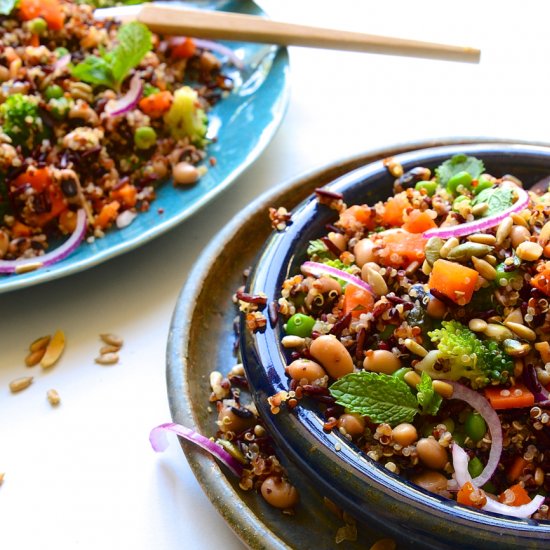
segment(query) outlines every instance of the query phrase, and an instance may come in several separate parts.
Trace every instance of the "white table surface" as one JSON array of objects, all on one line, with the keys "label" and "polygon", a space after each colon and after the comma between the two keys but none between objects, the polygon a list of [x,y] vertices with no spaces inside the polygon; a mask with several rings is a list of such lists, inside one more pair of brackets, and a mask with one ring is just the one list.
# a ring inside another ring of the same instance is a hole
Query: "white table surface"
[{"label": "white table surface", "polygon": [[[379,3],[356,0],[262,0],[261,5],[272,17],[288,21],[481,47],[482,63],[474,65],[291,47],[292,95],[289,108],[279,132],[257,162],[205,210],[146,246],[77,275],[0,296],[0,471],[6,474],[0,489],[0,548],[5,549],[161,550],[244,548],[202,492],[174,439],[166,454],[156,455],[148,444],[149,429],[170,419],[165,384],[165,349],[169,325],[176,298],[194,262],[211,238],[243,207],[262,192],[309,170],[362,151],[407,141],[446,136],[487,136],[550,142],[550,34],[548,30],[548,8],[538,1],[466,0],[459,2],[388,0]],[[28,344],[35,337],[61,328],[69,340],[61,361],[49,372],[36,371],[33,386],[14,396],[7,390],[10,380],[28,373],[23,361]],[[98,334],[110,331],[125,337],[119,365],[104,368],[94,363],[100,344]],[[44,395],[51,386],[59,391],[63,404],[52,409]]]}]

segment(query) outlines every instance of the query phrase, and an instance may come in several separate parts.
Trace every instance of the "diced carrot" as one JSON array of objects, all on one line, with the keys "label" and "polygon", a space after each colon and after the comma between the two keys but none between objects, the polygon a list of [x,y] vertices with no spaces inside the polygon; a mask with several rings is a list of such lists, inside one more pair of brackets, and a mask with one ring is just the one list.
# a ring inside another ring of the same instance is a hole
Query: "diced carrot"
[{"label": "diced carrot", "polygon": [[33,47],[39,47],[40,45],[40,38],[38,34],[32,34],[30,40],[30,45]]},{"label": "diced carrot", "polygon": [[543,247],[543,254],[546,258],[550,258],[550,243]]},{"label": "diced carrot", "polygon": [[457,494],[457,503],[478,508],[482,507],[486,504],[487,498],[482,490],[477,488],[469,481],[461,487]]},{"label": "diced carrot", "polygon": [[524,408],[533,406],[534,402],[534,394],[522,384],[517,383],[513,387],[507,388],[500,386],[489,386],[484,389],[485,396],[495,410],[500,410],[518,408]]},{"label": "diced carrot", "polygon": [[372,294],[366,290],[363,289],[352,284],[348,284],[345,288],[344,293],[343,309],[345,314],[351,313],[352,317],[359,317],[362,313],[366,313],[372,310],[374,303],[374,298]]},{"label": "diced carrot", "polygon": [[134,185],[129,183],[125,183],[125,184],[118,188],[111,191],[110,196],[121,203],[125,206],[131,208],[135,206],[137,201],[137,189]]},{"label": "diced carrot", "polygon": [[59,30],[63,29],[65,17],[61,4],[58,0],[20,0],[19,4],[19,8],[22,19],[26,21],[41,17],[45,20],[51,30]]},{"label": "diced carrot", "polygon": [[416,210],[412,210],[406,217],[405,223],[403,224],[402,228],[407,231],[413,233],[421,233],[437,226],[434,220],[428,212],[424,211]]},{"label": "diced carrot", "polygon": [[13,224],[12,228],[12,233],[14,237],[28,237],[32,235],[32,228],[25,224],[17,220]]},{"label": "diced carrot", "polygon": [[514,460],[512,464],[508,469],[506,475],[508,482],[513,483],[522,475],[525,467],[530,463],[521,456],[517,456]]},{"label": "diced carrot", "polygon": [[425,257],[424,250],[427,241],[421,235],[400,230],[388,230],[390,231],[380,233],[374,237],[376,244],[382,247],[376,251],[376,258],[381,265],[395,267],[407,266],[415,261],[422,263]]},{"label": "diced carrot", "polygon": [[353,233],[366,229],[372,229],[375,227],[374,218],[374,214],[371,208],[366,205],[353,205],[343,211],[340,215],[337,225],[346,231]]},{"label": "diced carrot", "polygon": [[550,296],[550,262],[546,262],[537,266],[538,273],[531,278],[530,283],[532,286],[538,289],[548,296]]},{"label": "diced carrot", "polygon": [[146,114],[152,118],[160,118],[170,109],[173,99],[172,93],[168,91],[161,91],[145,97],[140,100],[139,105],[140,109]]},{"label": "diced carrot", "polygon": [[411,208],[411,204],[404,193],[400,193],[390,198],[385,202],[381,219],[383,225],[389,227],[397,227],[403,225],[403,216],[406,210]]},{"label": "diced carrot", "polygon": [[196,50],[196,46],[195,42],[192,38],[188,37],[179,37],[172,40],[172,45],[171,54],[173,58],[180,59],[186,59],[191,57],[195,54]]},{"label": "diced carrot", "polygon": [[94,222],[94,226],[97,228],[104,229],[110,225],[116,218],[118,214],[118,210],[120,209],[120,203],[115,200],[105,204],[97,215]]},{"label": "diced carrot", "polygon": [[531,499],[523,486],[519,484],[515,484],[500,494],[498,500],[502,503],[506,504],[510,506],[519,506],[530,503]]},{"label": "diced carrot", "polygon": [[63,233],[68,234],[73,233],[76,227],[77,216],[75,212],[68,209],[61,213],[59,217],[58,224],[60,229]]},{"label": "diced carrot", "polygon": [[37,194],[44,194],[48,197],[46,202],[49,206],[49,210],[41,213],[30,213],[26,214],[24,219],[28,224],[42,227],[60,215],[68,207],[64,196],[58,185],[53,182],[48,168],[40,168],[30,167],[27,171],[20,175],[13,181],[12,186],[16,189],[21,189],[30,185]]},{"label": "diced carrot", "polygon": [[430,289],[434,289],[459,305],[465,305],[471,301],[479,275],[477,271],[457,263],[442,259],[437,259],[434,264],[430,276],[428,284]]}]

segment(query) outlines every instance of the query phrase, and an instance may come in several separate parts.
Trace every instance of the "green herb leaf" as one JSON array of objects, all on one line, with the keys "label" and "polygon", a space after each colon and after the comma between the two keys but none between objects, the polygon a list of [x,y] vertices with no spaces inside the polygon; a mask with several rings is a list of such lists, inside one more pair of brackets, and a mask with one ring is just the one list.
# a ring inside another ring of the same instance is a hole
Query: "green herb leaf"
[{"label": "green herb leaf", "polygon": [[118,89],[132,68],[137,66],[145,55],[152,47],[152,34],[144,24],[135,21],[121,25],[118,31],[117,36],[118,45],[112,50],[107,52],[101,51],[100,56],[89,56],[84,61],[72,68],[72,75],[85,82],[96,85],[102,85],[113,88]]},{"label": "green herb leaf", "polygon": [[431,415],[437,414],[443,398],[433,390],[433,382],[430,376],[426,372],[422,372],[421,380],[416,387],[418,392],[416,397],[418,402],[422,409],[422,414]]},{"label": "green herb leaf", "polygon": [[478,194],[472,202],[472,205],[483,203],[487,203],[489,207],[487,211],[485,212],[483,217],[487,217],[495,215],[510,207],[513,203],[513,197],[512,190],[508,188],[496,187],[485,189]]},{"label": "green herb leaf", "polygon": [[3,15],[8,15],[12,12],[16,5],[18,0],[0,0],[0,14]]},{"label": "green herb leaf", "polygon": [[438,183],[442,186],[446,186],[448,182],[452,177],[460,172],[465,171],[471,175],[473,179],[477,179],[484,172],[485,168],[483,163],[481,160],[474,157],[463,154],[458,154],[442,163],[435,171]]},{"label": "green herb leaf", "polygon": [[148,28],[143,24],[137,21],[133,21],[121,26],[117,34],[118,44],[112,53],[111,63],[113,76],[116,82],[120,84],[131,70],[139,64],[142,59],[152,48],[152,35]]},{"label": "green herb leaf", "polygon": [[379,423],[383,422],[394,426],[402,422],[410,422],[418,412],[418,404],[415,396],[409,387],[403,380],[384,374],[363,371],[361,372],[348,374],[333,383],[329,389],[331,395],[335,398],[337,403],[343,406],[351,412],[367,416],[374,422]]},{"label": "green herb leaf", "polygon": [[307,250],[307,254],[310,259],[317,261],[321,261],[327,259],[333,258],[334,255],[330,252],[324,243],[319,239],[310,241]]},{"label": "green herb leaf", "polygon": [[72,68],[72,75],[77,78],[85,82],[96,85],[103,85],[109,87],[113,87],[115,83],[109,63],[102,57],[92,56],[88,57],[82,62]]}]

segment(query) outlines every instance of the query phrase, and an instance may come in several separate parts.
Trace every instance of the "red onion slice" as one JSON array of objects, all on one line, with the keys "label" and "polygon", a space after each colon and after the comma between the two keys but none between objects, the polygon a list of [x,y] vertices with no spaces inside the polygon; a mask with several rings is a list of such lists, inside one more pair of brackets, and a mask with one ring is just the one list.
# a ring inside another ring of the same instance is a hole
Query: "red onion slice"
[{"label": "red onion slice", "polygon": [[219,445],[213,441],[193,430],[179,424],[173,423],[165,423],[156,427],[151,430],[149,438],[152,448],[157,452],[163,452],[168,446],[167,432],[171,432],[197,445],[208,452],[228,467],[235,476],[240,477],[244,467],[232,456]]},{"label": "red onion slice", "polygon": [[43,255],[32,258],[26,258],[14,260],[0,260],[0,273],[5,274],[19,273],[32,266],[38,268],[45,267],[63,259],[76,249],[86,234],[87,225],[86,212],[81,208],[77,213],[76,226],[74,231],[68,239],[61,245],[55,249]]},{"label": "red onion slice", "polygon": [[243,61],[239,58],[231,48],[227,47],[220,43],[208,40],[196,38],[193,38],[193,41],[197,47],[214,52],[218,53],[223,56],[227,57],[232,64],[239,69],[243,69],[244,67]]},{"label": "red onion slice", "polygon": [[512,213],[516,212],[523,209],[529,205],[529,195],[524,189],[516,188],[518,198],[514,204],[496,215],[455,226],[445,227],[440,227],[427,230],[421,235],[427,239],[433,237],[447,238],[454,237],[458,237],[489,229],[497,225]]},{"label": "red onion slice", "polygon": [[469,458],[467,454],[464,449],[457,444],[453,442],[452,449],[452,455],[453,467],[455,471],[455,478],[459,487],[461,487],[468,482],[472,482],[472,478],[469,472],[468,468]]},{"label": "red onion slice", "polygon": [[529,503],[518,506],[510,506],[488,498],[486,504],[481,509],[485,511],[497,513],[508,516],[520,518],[527,518],[537,511],[544,502],[545,501],[545,497],[541,495],[536,495]]},{"label": "red onion slice", "polygon": [[56,60],[53,66],[54,70],[61,70],[67,67],[71,61],[71,53],[70,55],[69,53],[62,56]]},{"label": "red onion slice", "polygon": [[497,414],[485,397],[479,393],[455,381],[445,380],[453,386],[453,392],[452,399],[459,399],[464,401],[468,404],[482,416],[486,422],[490,433],[492,442],[488,460],[486,465],[481,474],[471,481],[479,488],[489,481],[497,467],[501,456],[503,444],[502,427]]},{"label": "red onion slice", "polygon": [[129,88],[125,95],[124,95],[113,102],[108,102],[105,108],[106,113],[111,116],[118,116],[126,113],[132,110],[137,104],[142,95],[144,87],[144,81],[136,74],[131,79]]},{"label": "red onion slice", "polygon": [[375,292],[369,284],[357,277],[339,269],[317,262],[307,261],[301,266],[302,272],[316,276],[327,275],[341,279],[348,283],[356,286],[376,296]]}]

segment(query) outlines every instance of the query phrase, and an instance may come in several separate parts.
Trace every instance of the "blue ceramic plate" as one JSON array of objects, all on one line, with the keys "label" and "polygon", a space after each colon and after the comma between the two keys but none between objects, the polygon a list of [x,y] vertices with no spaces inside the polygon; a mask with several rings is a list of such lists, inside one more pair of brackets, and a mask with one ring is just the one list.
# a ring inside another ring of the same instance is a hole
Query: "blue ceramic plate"
[{"label": "blue ceramic plate", "polygon": [[[210,112],[209,134],[217,136],[217,141],[208,148],[208,156],[216,158],[217,162],[194,187],[183,189],[176,189],[168,182],[161,186],[149,212],[138,215],[131,225],[121,230],[112,230],[104,237],[91,244],[83,243],[72,255],[50,267],[25,274],[0,276],[0,293],[38,284],[84,270],[142,245],[169,230],[190,216],[233,182],[260,154],[272,138],[284,115],[289,97],[289,66],[287,49],[263,45],[231,42],[226,44],[236,51],[247,67],[241,74],[236,71],[230,74],[236,81],[236,89]],[[235,12],[263,15],[262,11],[250,0],[216,2],[214,8]],[[197,6],[213,8],[197,1]]]},{"label": "blue ceramic plate", "polygon": [[[491,549],[532,548],[547,548],[550,535],[550,523],[506,518],[502,516],[468,509],[452,501],[425,491],[393,474],[372,460],[340,434],[323,430],[324,415],[312,405],[303,404],[290,411],[284,408],[276,415],[271,414],[267,398],[281,390],[289,390],[285,367],[289,362],[288,352],[279,344],[285,331],[280,321],[262,332],[251,334],[243,324],[241,328],[241,350],[249,384],[255,395],[256,405],[280,451],[298,467],[318,490],[362,521],[390,533],[405,546],[424,549],[477,548]],[[335,211],[322,207],[313,195],[292,211],[292,222],[285,231],[274,233],[266,243],[249,280],[248,291],[254,294],[264,292],[270,301],[279,299],[282,282],[291,275],[299,272],[299,267],[305,259],[308,242],[326,233],[325,224],[335,222]],[[496,175],[516,174],[527,188],[550,174],[550,147],[494,143],[437,147],[404,153],[395,157],[406,170],[419,165],[433,169],[456,153],[467,153],[482,159],[488,171]],[[325,188],[342,193],[347,204],[368,203],[386,198],[391,192],[393,180],[380,160],[335,179]]]}]

